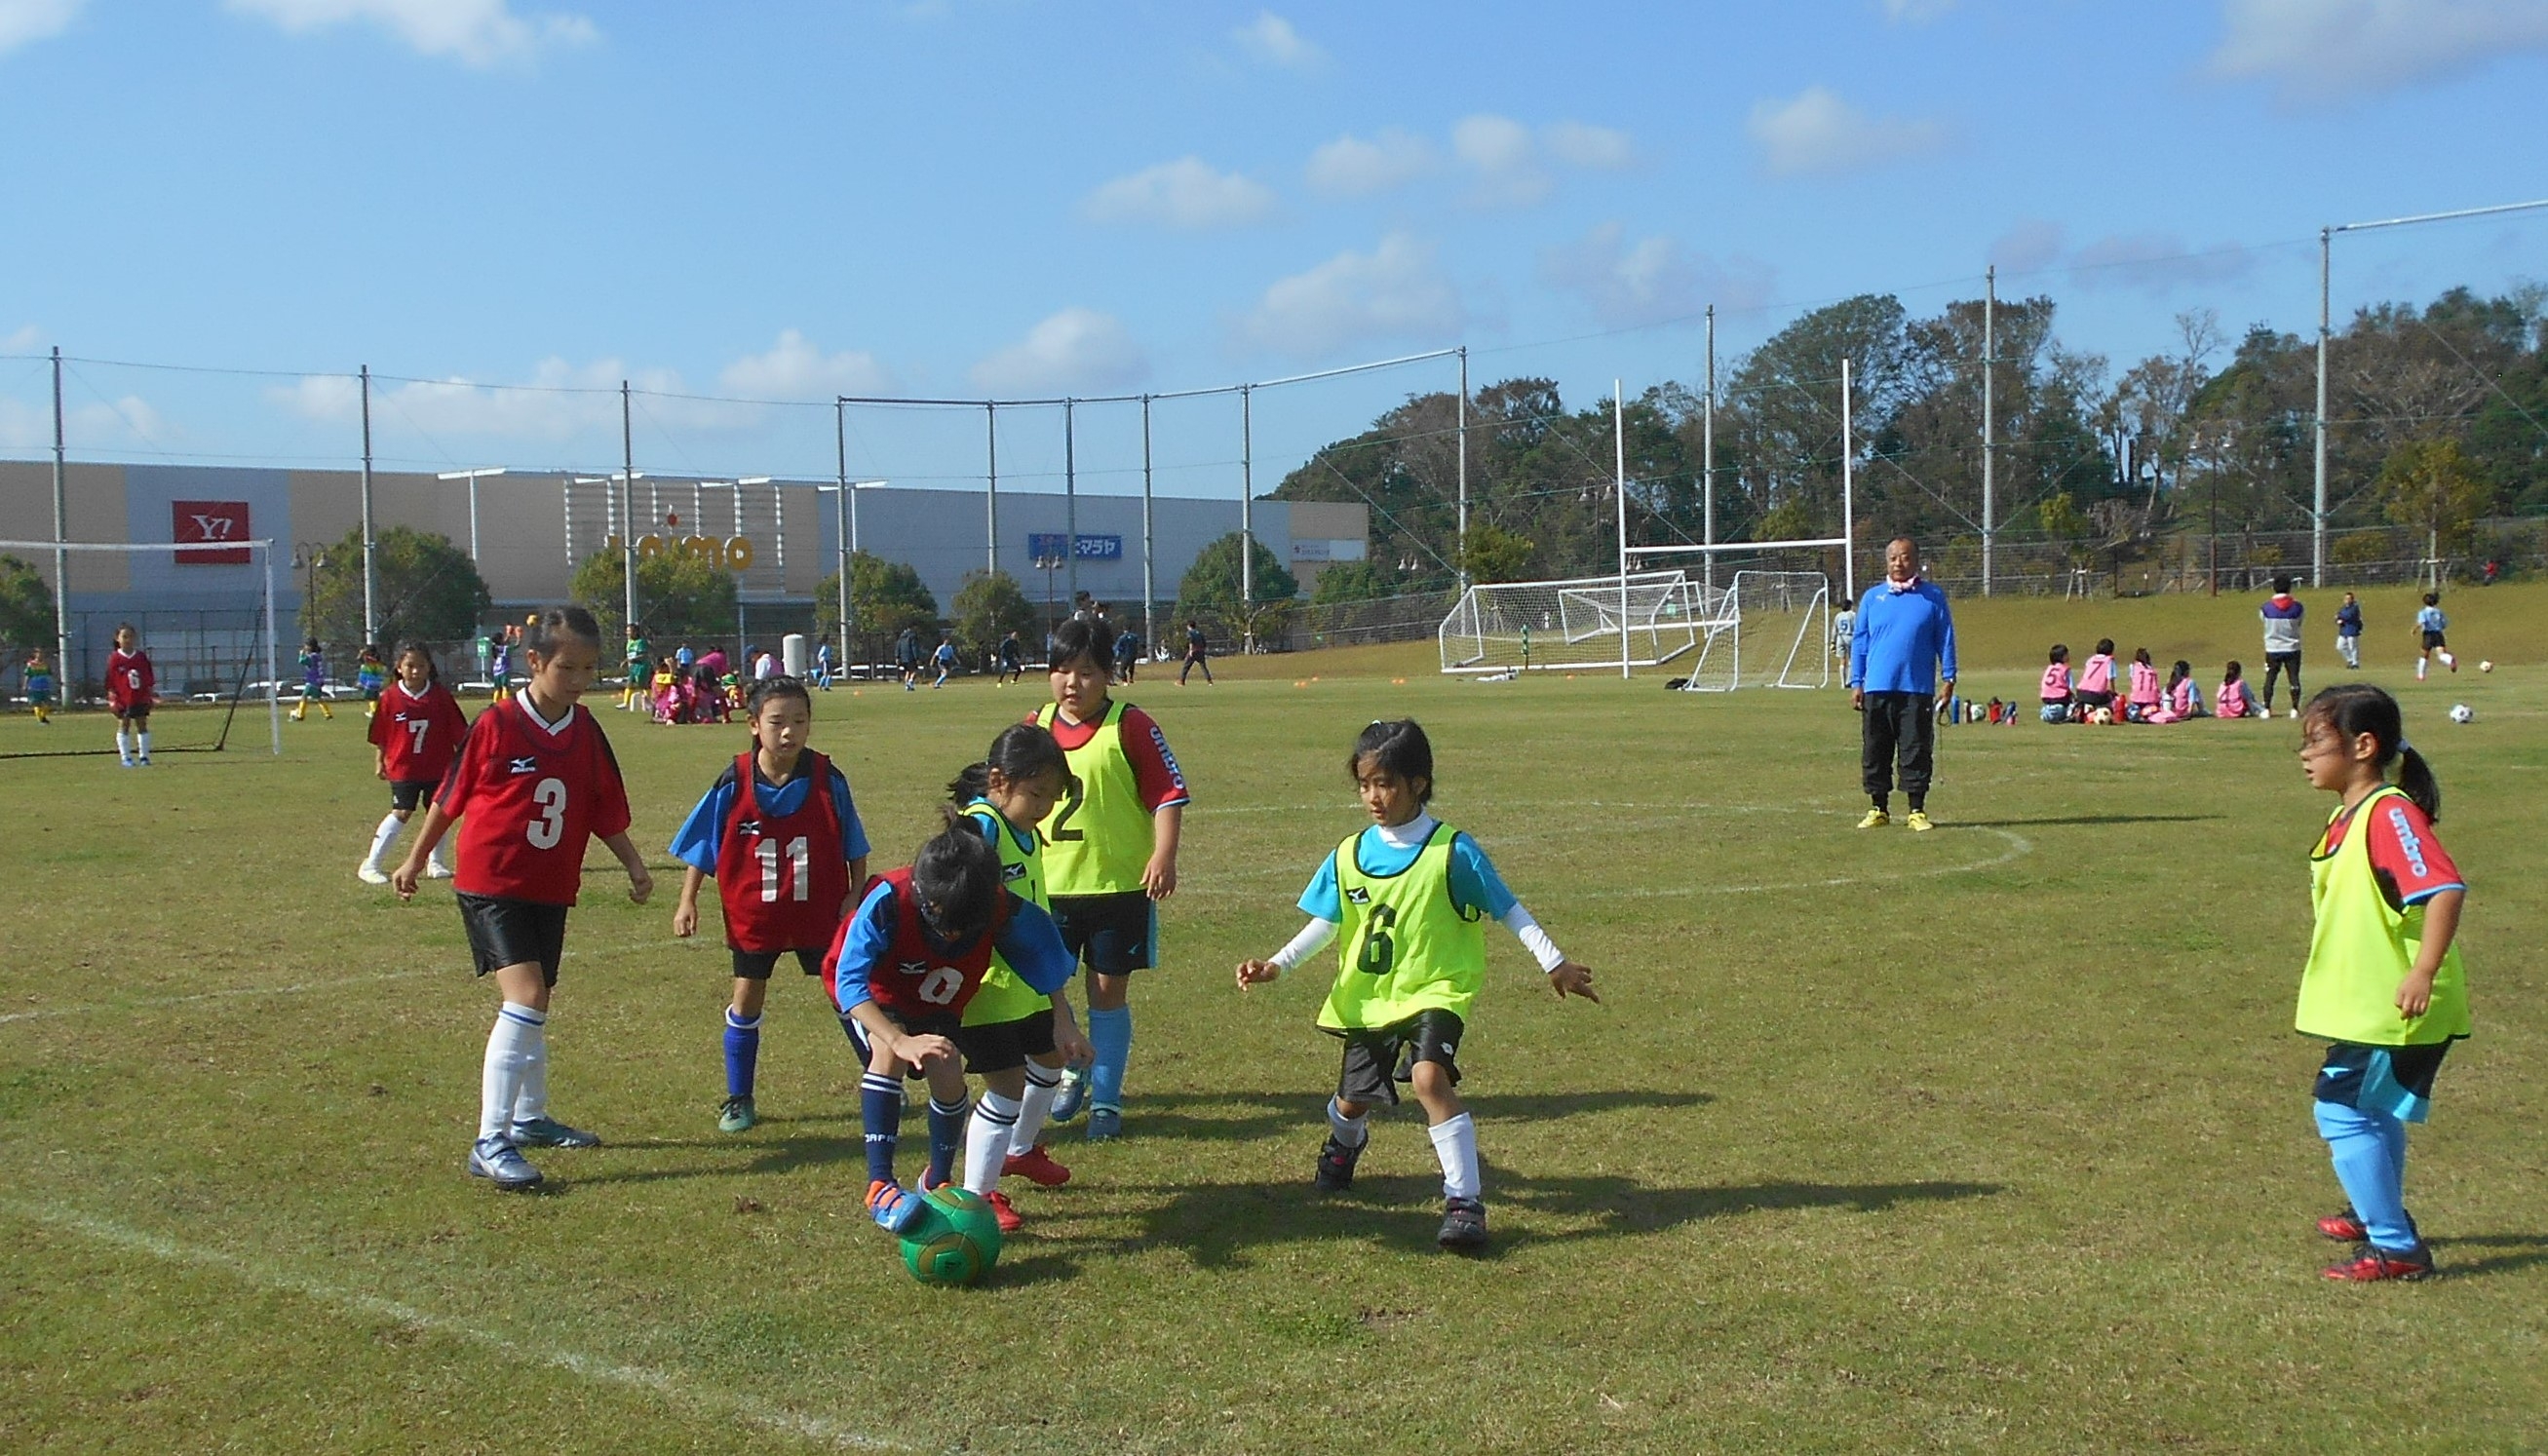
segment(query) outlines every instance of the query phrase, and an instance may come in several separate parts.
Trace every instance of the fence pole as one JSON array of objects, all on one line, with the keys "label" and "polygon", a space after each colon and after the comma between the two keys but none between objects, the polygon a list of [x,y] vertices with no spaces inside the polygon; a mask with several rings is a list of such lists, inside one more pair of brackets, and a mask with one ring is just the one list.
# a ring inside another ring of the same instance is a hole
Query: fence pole
[{"label": "fence pole", "polygon": [[2317,348],[2316,401],[2314,427],[2314,492],[2312,513],[2313,558],[2311,586],[2322,586],[2328,475],[2328,361],[2330,322],[2329,253],[2332,228],[2322,227],[2320,236],[2320,309]]},{"label": "fence pole", "polygon": [[[1714,484],[1713,411],[1717,397],[1715,331],[1715,309],[1711,303],[1706,310],[1705,399],[1703,405],[1702,465],[1703,522],[1703,544],[1714,545],[1717,538]],[[1704,589],[1713,590],[1714,552],[1702,553]]]},{"label": "fence pole", "polygon": [[[638,622],[636,534],[633,523],[633,434],[630,384],[622,380],[623,468],[620,480],[619,513],[624,575],[624,624]],[[740,513],[740,490],[738,486],[738,517]]]},{"label": "fence pole", "polygon": [[53,456],[51,477],[54,525],[55,669],[58,684],[55,698],[67,708],[77,679],[70,661],[66,578],[67,561],[66,477],[66,449],[63,403],[61,349],[56,345],[51,350]]},{"label": "fence pole", "polygon": [[1063,405],[1065,415],[1065,479],[1066,500],[1065,543],[1065,582],[1069,604],[1075,615],[1078,603],[1075,458],[1075,400],[1064,399]]},{"label": "fence pole", "polygon": [[1614,377],[1614,486],[1616,497],[1621,673],[1623,682],[1631,678],[1631,659],[1627,547],[1626,480],[1624,468],[1624,399],[1622,382]]},{"label": "fence pole", "polygon": [[847,679],[852,665],[851,570],[850,507],[852,489],[846,466],[846,403],[836,399],[836,443],[838,459],[838,495],[836,500],[837,606],[841,639],[841,674]]},{"label": "fence pole", "polygon": [[1253,650],[1253,581],[1252,558],[1254,543],[1252,526],[1252,385],[1244,385],[1239,389],[1242,410],[1242,439],[1241,466],[1242,474],[1240,565],[1241,589],[1241,653]]},{"label": "fence pole", "polygon": [[1841,385],[1842,426],[1842,454],[1844,569],[1844,597],[1855,600],[1854,470],[1854,443],[1852,384],[1852,362],[1846,355],[1842,361]]},{"label": "fence pole", "polygon": [[986,571],[991,574],[998,573],[997,556],[998,514],[997,492],[996,402],[986,402],[986,451],[987,473],[986,509]]},{"label": "fence pole", "polygon": [[[368,364],[360,369],[362,447],[360,501],[362,543],[361,556],[363,580],[363,627],[365,645],[377,640],[375,549],[373,513],[373,456]],[[311,613],[308,635],[316,635],[315,603],[305,603],[305,613]]]},{"label": "fence pole", "polygon": [[1468,531],[1468,442],[1467,400],[1469,392],[1468,351],[1465,345],[1459,347],[1459,396],[1457,404],[1457,533],[1456,552],[1458,585],[1464,592],[1470,584],[1466,546]]},{"label": "fence pole", "polygon": [[1984,318],[1982,400],[1982,517],[1981,521],[1982,596],[1991,596],[1995,540],[1994,500],[1995,315],[1995,264],[1986,267],[1986,292]]},{"label": "fence pole", "polygon": [[1157,642],[1154,615],[1155,591],[1153,558],[1151,397],[1146,394],[1141,397],[1142,457],[1142,575],[1144,651],[1154,650]]}]

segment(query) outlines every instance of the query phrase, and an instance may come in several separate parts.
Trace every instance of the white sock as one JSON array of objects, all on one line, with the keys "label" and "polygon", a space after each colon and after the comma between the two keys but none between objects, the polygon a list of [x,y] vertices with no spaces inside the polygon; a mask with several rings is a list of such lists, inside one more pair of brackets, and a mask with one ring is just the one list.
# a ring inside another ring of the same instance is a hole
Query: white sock
[{"label": "white sock", "polygon": [[516,1124],[546,1117],[548,1113],[548,1062],[544,1020],[541,1026],[532,1030],[522,1064],[520,1082],[513,1109],[513,1120]]},{"label": "white sock", "polygon": [[1020,1115],[1021,1103],[986,1088],[976,1100],[967,1131],[963,1159],[963,1186],[976,1194],[988,1194],[997,1187]]},{"label": "white sock", "polygon": [[150,733],[146,730],[136,732],[136,736],[138,752],[138,758],[144,761],[148,759],[150,751]]},{"label": "white sock", "polygon": [[1466,1112],[1431,1127],[1429,1133],[1444,1173],[1444,1197],[1474,1200],[1480,1198],[1481,1178],[1473,1117]]},{"label": "white sock", "polygon": [[1062,1073],[1057,1069],[1045,1067],[1029,1059],[1025,1067],[1026,1085],[1020,1103],[1020,1110],[1010,1138],[1009,1152],[1020,1156],[1032,1151],[1046,1125],[1058,1090]]},{"label": "white sock", "polygon": [[545,1018],[531,1007],[507,1001],[501,1005],[489,1039],[482,1075],[482,1106],[479,1138],[508,1138],[513,1110],[517,1103],[529,1048],[539,1043]]},{"label": "white sock", "polygon": [[403,829],[404,821],[394,812],[386,815],[376,829],[370,851],[365,863],[366,866],[377,870],[383,868],[383,859]]},{"label": "white sock", "polygon": [[[2437,649],[2435,655],[2445,666],[2455,670],[2456,664],[2455,658],[2449,651]],[[144,752],[146,756],[146,745]]]},{"label": "white sock", "polygon": [[127,730],[119,726],[115,733],[115,743],[120,759],[129,763],[134,758],[128,735]]},{"label": "white sock", "polygon": [[1368,1138],[1368,1115],[1348,1119],[1341,1114],[1337,1103],[1332,1097],[1325,1108],[1332,1135],[1338,1142],[1348,1147],[1360,1147]]},{"label": "white sock", "polygon": [[2418,681],[2423,681],[2426,675],[2426,663],[2420,657],[2415,667],[2415,676]]}]

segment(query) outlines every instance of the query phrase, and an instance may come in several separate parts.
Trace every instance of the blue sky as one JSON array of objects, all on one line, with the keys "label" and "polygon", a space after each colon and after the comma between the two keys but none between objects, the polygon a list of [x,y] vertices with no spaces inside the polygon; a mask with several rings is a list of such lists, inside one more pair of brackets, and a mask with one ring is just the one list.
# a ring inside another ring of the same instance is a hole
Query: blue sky
[{"label": "blue sky", "polygon": [[[2002,296],[2054,295],[2064,342],[2127,364],[2171,342],[2176,312],[2209,306],[2229,328],[2313,326],[2320,225],[2548,196],[2537,97],[2548,78],[2548,0],[1806,0],[1774,6],[1033,4],[1027,0],[720,5],[462,0],[0,0],[0,139],[11,221],[0,228],[0,352],[275,371],[233,378],[80,363],[69,394],[80,454],[342,463],[351,399],[334,370],[447,382],[383,385],[381,455],[404,465],[609,466],[618,456],[616,398],[471,388],[524,384],[819,402],[838,392],[978,396],[1179,390],[1468,343],[1476,382],[1523,372],[1558,377],[1571,399],[1699,372],[1698,309],[1717,304],[1728,357],[1820,301],[1892,290],[1917,314],[1978,293],[1984,264],[2000,263]],[[2341,239],[2336,307],[2548,275],[2548,214]],[[641,468],[828,475],[832,413],[654,400],[640,425]],[[1444,365],[1259,398],[1259,485],[1407,393],[1449,384]],[[909,479],[962,473],[981,423],[862,416],[853,470]],[[42,368],[0,357],[0,453],[27,456],[49,442]],[[1234,407],[1214,401],[1169,423],[1196,490],[1221,490]],[[1014,470],[1036,474],[1056,454],[1057,420],[1022,411],[1002,439]],[[1083,465],[1121,473],[1130,416],[1086,410]]]}]

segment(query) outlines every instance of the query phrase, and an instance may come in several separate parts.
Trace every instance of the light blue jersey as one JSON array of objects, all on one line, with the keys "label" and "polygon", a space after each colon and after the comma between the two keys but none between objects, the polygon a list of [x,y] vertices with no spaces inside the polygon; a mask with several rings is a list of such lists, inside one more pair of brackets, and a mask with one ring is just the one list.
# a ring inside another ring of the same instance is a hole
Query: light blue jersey
[{"label": "light blue jersey", "polygon": [[[1454,836],[1450,855],[1449,877],[1452,900],[1463,912],[1475,912],[1500,921],[1518,903],[1481,847],[1465,832]],[[1385,877],[1402,873],[1412,864],[1423,849],[1421,843],[1403,849],[1389,844],[1375,826],[1364,831],[1355,841],[1355,861],[1366,874]],[[1330,852],[1297,904],[1306,915],[1337,924],[1344,919],[1334,852]]]},{"label": "light blue jersey", "polygon": [[2429,605],[2420,607],[2416,615],[2416,624],[2419,631],[2439,633],[2446,630],[2446,616],[2438,607]]}]

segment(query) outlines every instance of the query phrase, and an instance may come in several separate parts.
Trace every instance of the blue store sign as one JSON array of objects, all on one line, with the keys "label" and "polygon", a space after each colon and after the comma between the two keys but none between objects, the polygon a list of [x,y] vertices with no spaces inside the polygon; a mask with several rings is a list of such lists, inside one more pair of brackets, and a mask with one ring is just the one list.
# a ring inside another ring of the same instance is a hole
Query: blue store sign
[{"label": "blue store sign", "polygon": [[[1124,558],[1124,538],[1120,535],[1079,534],[1076,538],[1076,555],[1083,560],[1117,561]],[[1047,533],[1038,532],[1029,535],[1029,555],[1038,558],[1059,557],[1065,555],[1065,534],[1057,532]]]}]

